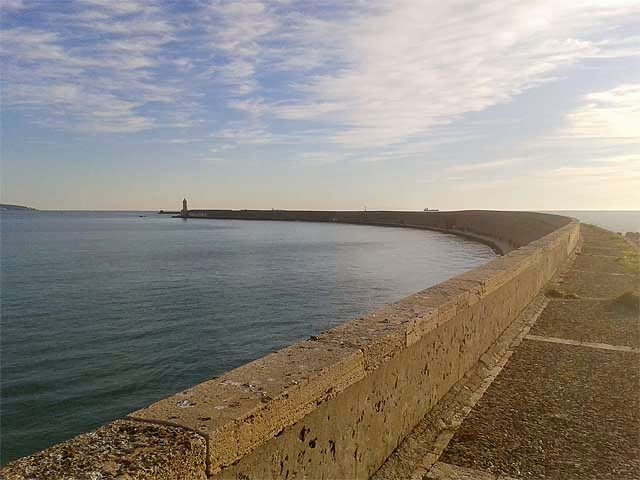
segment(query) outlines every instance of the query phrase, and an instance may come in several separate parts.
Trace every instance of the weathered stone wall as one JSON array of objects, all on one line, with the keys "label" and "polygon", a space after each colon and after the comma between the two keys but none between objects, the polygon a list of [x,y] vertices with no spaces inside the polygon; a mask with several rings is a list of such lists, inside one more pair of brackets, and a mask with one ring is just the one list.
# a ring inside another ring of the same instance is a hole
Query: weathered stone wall
[{"label": "weathered stone wall", "polygon": [[[564,217],[516,212],[399,213],[395,212],[310,212],[241,212],[242,217],[224,216],[215,211],[217,218],[267,219],[266,215],[277,215],[279,220],[310,220],[401,225],[459,231],[495,239],[510,247],[522,247],[488,264],[406,298],[397,303],[272,354],[129,415],[124,425],[147,425],[142,441],[137,430],[103,427],[106,436],[98,452],[113,451],[111,457],[100,452],[95,463],[69,472],[62,468],[78,464],[65,445],[80,442],[75,450],[89,456],[91,433],[12,464],[1,472],[8,478],[58,478],[64,473],[75,478],[89,478],[89,468],[108,477],[127,474],[135,478],[264,478],[369,478],[418,422],[480,357],[539,291],[575,247],[579,238],[579,224]],[[167,447],[167,435],[175,435],[176,448]],[[56,472],[55,459],[68,458]],[[47,477],[38,467],[46,464],[51,476]],[[161,440],[155,448],[154,434]]]}]

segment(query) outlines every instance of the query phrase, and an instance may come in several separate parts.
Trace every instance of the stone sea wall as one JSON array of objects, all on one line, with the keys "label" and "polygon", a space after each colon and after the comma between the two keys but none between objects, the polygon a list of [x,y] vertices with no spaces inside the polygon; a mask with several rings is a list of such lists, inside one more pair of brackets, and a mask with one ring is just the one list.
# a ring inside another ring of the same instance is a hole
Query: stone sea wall
[{"label": "stone sea wall", "polygon": [[529,212],[476,211],[441,212],[355,211],[302,211],[280,210],[189,210],[190,218],[287,221],[328,222],[372,225],[392,227],[420,228],[453,233],[469,237],[487,244],[501,253],[506,253],[541,237],[564,225],[569,220],[565,217]]},{"label": "stone sea wall", "polygon": [[474,211],[456,212],[325,212],[261,211],[190,211],[191,217],[356,223],[436,229],[471,236],[491,244],[507,254],[483,266],[408,297],[378,311],[281,350],[163,400],[93,432],[19,460],[0,471],[6,479],[47,478],[147,478],[175,479],[236,478],[369,478],[428,411],[475,364],[510,323],[534,297],[579,243],[579,223],[565,217],[535,213]]}]

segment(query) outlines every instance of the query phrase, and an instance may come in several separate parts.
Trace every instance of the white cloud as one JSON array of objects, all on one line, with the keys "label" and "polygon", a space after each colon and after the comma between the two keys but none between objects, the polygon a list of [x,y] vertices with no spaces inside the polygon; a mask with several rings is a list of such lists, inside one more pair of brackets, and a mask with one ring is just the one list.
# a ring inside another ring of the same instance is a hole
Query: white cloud
[{"label": "white cloud", "polygon": [[606,190],[618,185],[632,191],[631,186],[638,187],[640,180],[640,153],[614,157],[604,157],[579,165],[565,166],[544,171],[537,172],[537,176],[546,182],[561,184],[585,183],[599,185]]},{"label": "white cloud", "polygon": [[491,161],[475,163],[470,163],[455,165],[447,168],[447,171],[457,173],[480,172],[488,172],[502,169],[506,167],[510,167],[522,163],[525,159],[515,158],[510,158],[508,159],[500,159]]},{"label": "white cloud", "polygon": [[[321,31],[327,36],[322,44],[340,56],[343,67],[334,72],[318,75],[298,87],[304,100],[274,105],[274,113],[284,119],[322,119],[343,125],[344,129],[332,139],[344,147],[364,148],[407,141],[410,137],[427,132],[435,126],[449,123],[468,113],[480,111],[509,100],[523,91],[551,79],[564,68],[582,59],[613,54],[617,47],[629,48],[623,39],[606,41],[611,18],[622,20],[640,12],[640,4],[583,2],[561,4],[550,0],[534,2],[510,1],[463,2],[459,1],[396,0],[369,4],[365,12],[334,23]],[[312,57],[322,57],[315,46],[310,46]]]},{"label": "white cloud", "polygon": [[583,105],[568,116],[568,126],[560,133],[560,137],[564,137],[594,140],[603,140],[614,143],[631,142],[636,143],[640,142],[640,83],[636,84],[625,84],[606,91],[592,93],[585,96]]},{"label": "white cloud", "polygon": [[87,132],[136,132],[165,124],[163,118],[140,112],[143,107],[152,103],[175,103],[181,95],[181,88],[169,84],[155,75],[155,69],[168,61],[160,57],[163,46],[174,39],[175,28],[163,18],[161,10],[147,2],[137,1],[114,2],[99,0],[82,0],[69,12],[54,11],[41,13],[50,15],[50,23],[38,27],[4,27],[1,33],[0,52],[6,86],[3,97],[3,105],[15,108],[38,109],[37,123]]},{"label": "white cloud", "polygon": [[228,102],[227,105],[232,109],[250,114],[255,117],[260,116],[267,112],[269,110],[268,106],[264,104],[264,102],[260,100],[248,99],[239,100],[235,99]]},{"label": "white cloud", "polygon": [[263,128],[255,127],[242,127],[238,128],[225,128],[218,131],[210,136],[216,140],[237,145],[253,145],[279,143],[282,141],[276,136]]},{"label": "white cloud", "polygon": [[24,9],[25,7],[23,0],[0,0],[0,15],[6,12],[16,11]]},{"label": "white cloud", "polygon": [[80,0],[80,3],[83,3],[92,8],[100,8],[112,14],[119,15],[124,15],[152,11],[153,9],[147,2],[138,0],[119,0],[115,1],[111,0]]},{"label": "white cloud", "polygon": [[142,36],[146,35],[150,36],[171,34],[174,30],[173,26],[167,21],[163,19],[150,19],[142,17],[143,18],[126,18],[122,20],[116,20],[112,19],[104,22],[89,22],[85,24],[88,28],[100,32],[115,34]]},{"label": "white cloud", "polygon": [[41,31],[24,28],[20,28],[4,29],[1,34],[0,52],[4,55],[10,55],[25,61],[61,61],[69,64],[76,63],[72,57],[68,56],[63,47],[58,44],[59,40],[59,36],[53,32]]},{"label": "white cloud", "polygon": [[[252,131],[252,122],[260,116],[262,133],[247,136],[256,145],[268,137],[276,122],[289,121],[295,131],[320,124],[326,131],[315,139],[329,150],[342,149],[349,153],[368,150],[366,159],[383,159],[425,153],[437,140],[428,138],[465,115],[509,101],[523,91],[560,76],[566,67],[586,58],[615,58],[640,54],[637,32],[630,34],[633,17],[640,14],[639,2],[580,0],[574,2],[497,0],[470,3],[465,0],[373,0],[369,2],[321,2],[312,8],[303,3],[261,0],[239,2],[216,0],[180,4],[150,0],[80,0],[67,8],[58,2],[45,2],[39,15],[50,20],[30,27],[7,27],[2,33],[2,52],[7,78],[6,103],[14,106],[27,101],[17,85],[26,85],[34,95],[28,105],[45,107],[50,88],[74,84],[82,91],[75,108],[65,105],[71,124],[91,125],[115,111],[107,104],[99,106],[95,99],[114,99],[136,105],[121,114],[139,127],[195,125],[195,115],[215,116],[216,129],[235,129],[233,122],[243,122],[245,131]],[[157,114],[156,103],[175,105],[179,118],[169,121],[170,113]],[[18,5],[22,2],[5,0],[4,5]],[[58,99],[49,103],[59,109]]]},{"label": "white cloud", "polygon": [[213,1],[205,13],[207,23],[214,22],[208,29],[211,36],[211,48],[218,50],[225,51],[237,57],[255,57],[260,49],[259,43],[264,37],[275,29],[277,25],[276,19],[269,13],[265,4],[259,1],[235,2],[225,2]]},{"label": "white cloud", "polygon": [[[38,86],[22,85],[13,88],[11,102],[15,102],[25,106],[34,106],[55,105],[59,110],[59,114],[39,120],[43,124],[58,127],[71,127],[84,132],[135,132],[153,127],[153,121],[135,113],[141,103],[119,99],[113,95],[106,93],[87,90],[80,85],[59,83],[46,86]],[[70,114],[78,123],[70,126],[69,119],[64,117]]]},{"label": "white cloud", "polygon": [[304,165],[309,166],[323,166],[335,163],[340,160],[344,160],[344,155],[338,154],[334,152],[326,152],[322,151],[320,152],[307,152],[301,153],[298,157],[299,162]]},{"label": "white cloud", "polygon": [[214,55],[214,60],[221,64],[208,69],[214,79],[230,86],[228,93],[233,96],[242,97],[254,92],[258,88],[259,82],[254,78],[257,66],[260,62],[263,49],[261,42],[265,41],[270,33],[275,31],[278,25],[275,16],[271,14],[265,3],[258,1],[235,2],[213,1],[200,15],[207,34],[207,46]]}]

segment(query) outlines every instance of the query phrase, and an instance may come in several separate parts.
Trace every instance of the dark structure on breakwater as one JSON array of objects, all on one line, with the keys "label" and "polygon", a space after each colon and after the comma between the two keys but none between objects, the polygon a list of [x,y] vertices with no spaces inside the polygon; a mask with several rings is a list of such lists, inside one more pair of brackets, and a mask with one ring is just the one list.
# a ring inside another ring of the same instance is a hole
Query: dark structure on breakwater
[{"label": "dark structure on breakwater", "polygon": [[183,218],[188,218],[189,216],[189,212],[186,198],[184,198],[182,204],[182,208],[180,216]]}]

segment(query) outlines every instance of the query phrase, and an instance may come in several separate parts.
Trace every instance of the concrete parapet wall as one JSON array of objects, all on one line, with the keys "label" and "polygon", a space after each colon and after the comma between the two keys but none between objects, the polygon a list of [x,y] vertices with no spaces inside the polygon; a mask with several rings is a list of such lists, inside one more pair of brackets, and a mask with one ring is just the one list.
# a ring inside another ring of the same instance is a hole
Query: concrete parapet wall
[{"label": "concrete parapet wall", "polygon": [[[277,220],[307,220],[320,216],[328,221],[386,224],[459,231],[495,239],[516,250],[485,265],[406,298],[397,303],[262,358],[136,412],[118,424],[146,426],[147,449],[131,458],[131,448],[121,459],[118,449],[106,449],[113,454],[99,454],[95,463],[72,471],[57,471],[73,478],[91,478],[88,471],[104,474],[104,464],[116,475],[143,478],[369,478],[420,420],[454,384],[472,367],[539,291],[579,243],[579,224],[564,217],[518,212],[457,212],[440,214],[416,212],[367,212],[367,222],[362,221],[363,212],[303,212],[298,216],[276,211]],[[44,459],[58,458],[65,445],[80,441],[78,450],[89,456],[86,435],[9,465],[1,472],[8,478],[59,478],[48,462],[52,476],[34,475]],[[127,443],[131,430],[106,427],[109,438],[99,444]],[[170,475],[138,474],[146,461],[158,471],[177,472]],[[176,449],[166,448],[166,440],[175,434]],[[153,434],[161,440],[156,449]],[[248,212],[255,219],[268,219]]]},{"label": "concrete parapet wall", "polygon": [[300,211],[278,210],[189,210],[190,218],[287,221],[329,222],[429,229],[454,233],[473,238],[487,243],[503,253],[527,244],[545,235],[566,224],[568,220],[566,217],[530,212],[472,211],[437,212],[359,211]]}]

